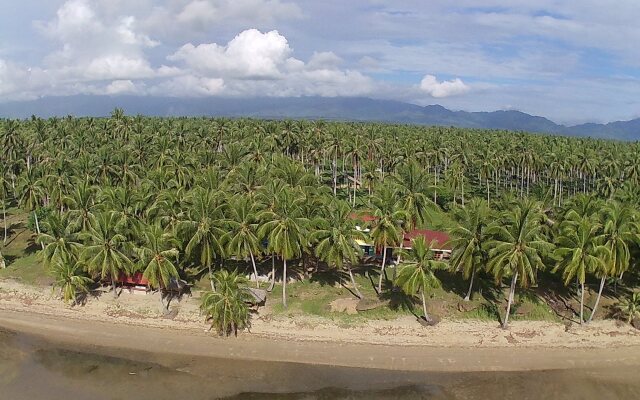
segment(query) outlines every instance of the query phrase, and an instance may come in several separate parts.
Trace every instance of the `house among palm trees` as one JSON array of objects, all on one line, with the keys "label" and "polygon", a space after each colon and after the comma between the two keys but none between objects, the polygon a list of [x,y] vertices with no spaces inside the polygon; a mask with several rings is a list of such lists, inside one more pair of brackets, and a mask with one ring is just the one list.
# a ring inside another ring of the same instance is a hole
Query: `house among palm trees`
[{"label": "house among palm trees", "polygon": [[[409,251],[412,247],[412,242],[415,238],[424,237],[426,243],[431,243],[431,248],[433,252],[435,260],[449,260],[452,253],[452,248],[450,244],[450,238],[447,232],[422,229],[415,229],[408,232],[404,232],[401,246],[389,248],[387,252],[387,260],[393,260],[393,250],[402,248]],[[355,240],[362,250],[365,257],[382,257],[382,249],[375,247],[372,240]],[[362,221],[364,226],[368,226],[377,219],[376,217],[367,214],[358,216],[352,213],[352,218]],[[364,227],[356,226],[356,229],[368,234],[371,229]]]},{"label": "house among palm trees", "polygon": [[414,238],[424,237],[426,243],[431,243],[431,248],[433,252],[435,260],[447,260],[451,258],[452,248],[450,244],[450,237],[446,232],[418,229],[414,229],[413,231],[404,233],[402,247],[404,249],[411,249]]},{"label": "house among palm trees", "polygon": [[134,291],[145,292],[149,290],[149,281],[144,277],[142,272],[136,272],[130,275],[123,272],[121,272],[116,282],[119,285],[123,288],[129,289],[132,293]]}]

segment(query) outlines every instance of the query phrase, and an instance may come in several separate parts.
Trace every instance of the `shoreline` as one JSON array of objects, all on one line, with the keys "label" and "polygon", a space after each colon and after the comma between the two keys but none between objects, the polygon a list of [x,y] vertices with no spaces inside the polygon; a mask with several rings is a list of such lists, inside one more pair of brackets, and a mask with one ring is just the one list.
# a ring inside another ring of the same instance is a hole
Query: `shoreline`
[{"label": "shoreline", "polygon": [[240,333],[238,337],[220,338],[214,333],[205,331],[207,327],[198,312],[196,299],[186,299],[175,305],[180,311],[175,319],[165,319],[158,315],[156,296],[123,293],[120,299],[114,300],[109,293],[99,299],[91,299],[86,306],[72,308],[51,297],[50,290],[25,285],[11,281],[0,281],[0,327],[38,337],[56,343],[101,349],[107,354],[118,352],[131,355],[138,351],[158,356],[169,355],[235,360],[250,360],[406,371],[453,372],[550,370],[556,369],[597,368],[609,366],[640,366],[640,332],[627,325],[620,325],[612,321],[599,321],[587,327],[573,326],[567,330],[563,324],[540,321],[514,321],[509,330],[500,329],[497,323],[472,320],[445,320],[434,327],[424,328],[411,318],[403,317],[393,320],[366,321],[356,326],[343,327],[327,319],[301,315],[289,318],[264,311],[254,318],[251,333]]},{"label": "shoreline", "polygon": [[622,367],[640,367],[640,346],[636,345],[611,348],[507,348],[503,347],[489,348],[415,346],[306,341],[290,341],[246,334],[237,337],[221,338],[204,332],[190,331],[175,331],[163,328],[114,324],[107,322],[91,321],[4,310],[0,309],[0,327],[42,339],[50,343],[73,348],[87,348],[102,354],[117,354],[135,359],[137,354],[143,354],[147,357],[177,356],[223,360],[291,363],[400,371],[441,372],[480,372],[499,371],[506,372],[605,368],[609,366]]}]

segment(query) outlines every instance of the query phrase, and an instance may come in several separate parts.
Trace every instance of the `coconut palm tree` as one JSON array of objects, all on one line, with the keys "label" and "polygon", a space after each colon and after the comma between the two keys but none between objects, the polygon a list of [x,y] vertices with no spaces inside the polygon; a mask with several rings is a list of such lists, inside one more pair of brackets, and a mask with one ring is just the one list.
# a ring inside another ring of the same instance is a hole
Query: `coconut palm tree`
[{"label": "coconut palm tree", "polygon": [[7,207],[9,203],[9,197],[10,183],[8,179],[8,171],[6,170],[0,164],[0,204],[2,207],[2,211],[4,230],[3,239],[3,243],[5,246],[7,241],[8,235],[8,226],[7,211]]},{"label": "coconut palm tree", "polygon": [[387,251],[389,247],[399,245],[403,239],[403,234],[402,227],[406,222],[408,218],[406,212],[398,207],[397,201],[394,192],[388,188],[383,188],[380,194],[376,195],[371,198],[371,205],[373,212],[374,221],[372,223],[371,236],[376,247],[383,250],[381,267],[378,285],[377,289],[379,294],[382,292],[382,284],[387,258]]},{"label": "coconut palm tree", "polygon": [[216,257],[222,257],[224,249],[221,243],[221,239],[225,232],[223,228],[223,223],[222,206],[212,191],[203,189],[197,189],[191,193],[190,200],[191,204],[187,213],[186,220],[181,222],[179,229],[186,242],[185,252],[188,257],[195,256],[197,257],[201,265],[208,269],[210,282],[212,290],[215,289],[213,279],[212,266]]},{"label": "coconut palm tree", "polygon": [[346,268],[350,278],[351,283],[357,297],[362,299],[363,297],[354,278],[352,267],[361,255],[362,251],[356,240],[358,239],[365,240],[364,233],[356,228],[356,221],[352,218],[353,208],[347,203],[340,200],[333,201],[329,208],[329,218],[317,220],[317,227],[319,228],[310,235],[311,240],[315,244],[315,255],[321,260],[340,269]]},{"label": "coconut palm tree", "polygon": [[118,297],[116,283],[121,273],[129,273],[132,263],[127,253],[129,245],[125,235],[119,232],[121,224],[121,220],[117,214],[113,212],[103,212],[96,215],[91,224],[89,231],[80,235],[85,241],[85,245],[81,253],[81,259],[88,272],[93,275],[99,275],[103,280],[107,279],[111,280],[114,297]]},{"label": "coconut palm tree", "polygon": [[261,243],[258,237],[258,216],[260,212],[261,205],[250,198],[246,195],[239,195],[231,199],[229,208],[227,212],[226,227],[227,231],[222,238],[222,242],[227,244],[227,254],[242,259],[250,258],[254,273],[256,288],[259,288],[259,283],[258,274],[256,266],[255,257],[260,255],[262,251]]},{"label": "coconut palm tree", "polygon": [[33,213],[37,234],[41,234],[37,212],[45,196],[44,190],[42,184],[42,180],[35,171],[35,167],[28,170],[25,174],[21,175],[18,184],[18,194],[19,192],[18,202],[21,207],[33,212]]},{"label": "coconut palm tree", "polygon": [[633,217],[633,210],[629,207],[610,200],[605,205],[600,216],[603,228],[600,239],[607,250],[608,254],[604,267],[595,273],[601,278],[598,294],[591,314],[588,321],[590,323],[596,312],[607,277],[621,278],[623,273],[628,269],[629,265],[630,255],[629,244],[638,241],[638,236],[639,228]]},{"label": "coconut palm tree", "polygon": [[[179,274],[176,266],[179,254],[177,247],[178,241],[169,233],[164,231],[160,225],[158,223],[144,227],[143,232],[143,240],[141,245],[137,247],[135,251],[137,255],[139,266],[143,272],[143,277],[147,279],[151,287],[155,289],[159,289],[161,302],[164,307],[162,290],[168,287],[172,278],[178,278]],[[169,303],[166,306],[168,309]]]},{"label": "coconut palm tree", "polygon": [[263,222],[258,231],[258,236],[267,240],[267,253],[276,254],[283,260],[283,278],[282,301],[285,308],[287,307],[286,291],[287,277],[287,261],[293,259],[301,257],[303,247],[306,245],[307,237],[306,231],[309,220],[303,216],[302,203],[306,200],[300,195],[290,188],[284,188],[276,200],[275,208],[272,210],[267,209],[259,214],[259,219]]},{"label": "coconut palm tree", "polygon": [[640,292],[633,292],[631,295],[619,302],[616,308],[620,314],[626,316],[627,323],[631,323],[634,318],[640,318]]},{"label": "coconut palm tree", "polygon": [[69,303],[76,304],[78,296],[89,292],[89,285],[93,283],[93,280],[85,275],[84,269],[84,265],[73,256],[65,255],[62,259],[50,266],[49,273],[54,279],[53,288],[58,288],[65,303]]},{"label": "coconut palm tree", "polygon": [[427,322],[433,322],[427,312],[425,293],[428,287],[439,287],[439,281],[434,272],[438,270],[444,270],[449,266],[444,262],[434,260],[431,246],[424,237],[418,236],[412,242],[412,247],[408,254],[410,259],[400,271],[397,278],[396,285],[409,295],[414,295],[420,292],[424,317]]},{"label": "coconut palm tree", "polygon": [[87,179],[74,183],[74,189],[71,194],[65,197],[64,202],[68,209],[69,220],[73,230],[76,231],[86,231],[88,230],[95,211],[97,207],[97,200],[95,194],[96,188],[90,185]]},{"label": "coconut palm tree", "polygon": [[605,261],[608,256],[608,248],[598,244],[598,233],[600,229],[600,225],[591,218],[581,218],[574,220],[565,220],[560,228],[560,236],[556,239],[557,247],[555,250],[555,256],[560,260],[552,272],[562,270],[562,275],[565,285],[568,285],[575,277],[580,285],[580,324],[584,323],[584,284],[588,273],[602,270],[605,266]]},{"label": "coconut palm tree", "polygon": [[543,257],[549,254],[553,249],[553,244],[549,243],[543,232],[543,216],[540,203],[532,200],[525,199],[514,205],[512,209],[505,211],[500,219],[489,227],[488,232],[492,237],[488,244],[489,252],[488,270],[492,272],[498,284],[505,277],[511,277],[511,282],[506,311],[502,324],[503,329],[507,329],[511,306],[514,298],[516,287],[519,281],[521,287],[526,287],[531,283],[535,282],[536,270],[544,268]]},{"label": "coconut palm tree", "polygon": [[434,210],[436,206],[426,195],[427,188],[429,187],[428,176],[424,170],[419,166],[417,162],[412,160],[398,168],[397,174],[391,175],[391,181],[396,191],[396,195],[398,199],[399,205],[405,212],[408,218],[407,225],[407,229],[411,230],[417,226],[423,226],[428,219],[428,214],[429,210]]},{"label": "coconut palm tree", "polygon": [[54,212],[48,215],[42,224],[45,231],[37,236],[36,241],[43,246],[42,254],[46,268],[65,260],[71,260],[77,258],[81,244],[77,239],[77,235],[73,231],[67,213],[62,214]]},{"label": "coconut palm tree", "polygon": [[469,288],[464,300],[469,301],[472,293],[474,281],[478,266],[485,266],[487,261],[487,252],[486,245],[489,239],[487,229],[490,223],[492,214],[487,201],[480,199],[473,199],[464,207],[456,207],[453,211],[452,215],[457,225],[449,230],[453,252],[450,265],[453,271],[461,271],[465,279],[469,279]]},{"label": "coconut palm tree", "polygon": [[201,300],[200,309],[206,315],[206,319],[211,321],[211,328],[215,328],[219,335],[229,335],[233,332],[236,336],[238,331],[250,327],[250,319],[249,308],[247,304],[251,299],[247,286],[247,279],[235,272],[230,272],[226,270],[219,270],[214,273],[212,277],[216,290],[205,292],[201,295]]}]

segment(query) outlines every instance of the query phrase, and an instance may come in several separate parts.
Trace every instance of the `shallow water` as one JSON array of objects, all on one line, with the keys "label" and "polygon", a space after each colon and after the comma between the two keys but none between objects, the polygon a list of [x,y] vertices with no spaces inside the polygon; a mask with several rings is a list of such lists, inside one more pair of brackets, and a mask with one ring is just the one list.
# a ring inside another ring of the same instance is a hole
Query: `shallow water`
[{"label": "shallow water", "polygon": [[309,365],[277,362],[262,362],[174,356],[144,352],[133,353],[115,349],[75,348],[51,343],[22,334],[0,330],[0,399],[24,400],[53,399],[90,399],[94,400],[137,399],[172,399],[183,398],[191,400],[228,398],[233,399],[263,400],[280,399],[292,400],[369,399],[481,399],[485,400],[510,398],[519,399],[640,399],[640,372],[627,369],[540,371],[533,372],[437,373],[424,373]]}]

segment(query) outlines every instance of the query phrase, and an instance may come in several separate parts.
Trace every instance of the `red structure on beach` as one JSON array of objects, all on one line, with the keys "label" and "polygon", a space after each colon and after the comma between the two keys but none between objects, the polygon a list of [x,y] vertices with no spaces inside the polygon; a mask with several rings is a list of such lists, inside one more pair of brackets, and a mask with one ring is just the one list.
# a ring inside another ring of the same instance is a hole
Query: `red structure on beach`
[{"label": "red structure on beach", "polygon": [[130,276],[124,273],[120,273],[117,282],[118,283],[124,286],[142,286],[146,288],[149,287],[149,281],[144,277],[142,272],[136,272]]},{"label": "red structure on beach", "polygon": [[[450,258],[452,250],[450,243],[450,238],[447,232],[422,229],[415,229],[411,231],[403,234],[402,248],[407,249],[412,249],[412,240],[420,236],[424,237],[427,243],[431,243],[431,247],[434,254],[434,258],[438,260],[445,260]],[[363,215],[352,214],[351,218],[361,221],[367,226],[378,218],[369,214],[361,214]],[[365,255],[373,255],[374,248],[372,244],[358,241],[365,252]],[[375,255],[382,256],[382,249],[375,249]],[[392,257],[391,251],[388,251],[388,257]],[[361,229],[365,232],[369,232],[369,229]]]}]

